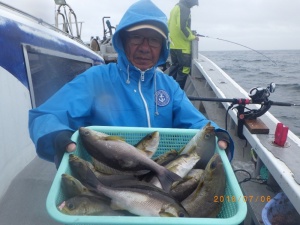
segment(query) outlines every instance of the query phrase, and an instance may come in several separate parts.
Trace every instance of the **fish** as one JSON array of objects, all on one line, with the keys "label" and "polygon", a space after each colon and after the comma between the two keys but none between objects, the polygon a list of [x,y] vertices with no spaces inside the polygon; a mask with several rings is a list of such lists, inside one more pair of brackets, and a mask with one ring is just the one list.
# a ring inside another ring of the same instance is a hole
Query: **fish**
[{"label": "fish", "polygon": [[133,171],[129,171],[119,170],[111,167],[101,162],[93,157],[91,157],[92,159],[92,163],[94,166],[95,170],[99,172],[100,173],[108,175],[122,175],[129,176],[127,175],[136,176],[144,175],[150,172],[149,170],[143,170]]},{"label": "fish", "polygon": [[172,217],[188,217],[188,214],[184,208],[173,198],[163,192],[152,187],[140,185],[142,184],[140,183],[137,185],[130,185],[132,184],[115,186],[108,187],[102,184],[96,177],[90,169],[88,169],[88,184],[93,187],[102,194],[110,198],[111,200],[111,208],[117,210],[126,210],[135,215],[142,216]]},{"label": "fish", "polygon": [[202,175],[204,171],[203,169],[192,169],[182,180],[174,183],[173,184],[170,191],[171,196],[175,197],[174,198],[180,202],[184,200],[186,198],[195,190],[197,186],[200,181]]},{"label": "fish", "polygon": [[99,197],[83,195],[78,195],[64,201],[60,204],[57,207],[58,210],[63,213],[69,215],[95,215],[116,216],[124,216],[127,214],[123,212],[111,209],[110,204],[110,200],[106,200]]},{"label": "fish", "polygon": [[101,162],[113,168],[120,170],[129,171],[150,170],[156,174],[164,190],[170,190],[172,183],[181,179],[181,177],[162,166],[158,164],[151,159],[146,156],[142,153],[136,148],[132,145],[124,141],[112,139],[108,137],[99,138],[92,133],[89,128],[81,127],[80,126],[79,131],[80,137],[84,147],[89,154],[96,159]]},{"label": "fish", "polygon": [[171,150],[170,150],[153,159],[155,162],[159,164],[164,166],[165,165],[169,163],[171,161],[175,159],[178,155],[178,151],[173,149]]},{"label": "fish", "polygon": [[160,135],[158,131],[154,131],[154,132],[148,134],[143,137],[139,142],[134,145],[135,147],[143,152],[150,158],[154,155],[158,148],[160,139]]},{"label": "fish", "polygon": [[[154,155],[158,147],[160,138],[159,133],[158,131],[153,131],[155,132],[150,133],[145,136],[137,143],[134,146],[147,156],[150,158]],[[92,158],[92,163],[97,171],[107,174],[124,174],[126,175],[134,173],[132,172],[128,173],[127,171],[121,171],[110,167],[99,161],[93,157]],[[145,174],[149,172],[149,170],[145,170],[147,171],[138,171],[134,174],[139,176]]]},{"label": "fish", "polygon": [[184,177],[188,174],[197,162],[199,161],[200,157],[196,152],[193,152],[189,154],[184,154],[178,155],[175,159],[168,163],[165,167],[169,170],[175,173],[181,177],[183,178]]},{"label": "fish", "polygon": [[72,171],[75,175],[81,182],[84,181],[85,174],[86,168],[90,168],[93,172],[93,173],[97,173],[96,177],[98,174],[93,165],[89,161],[85,160],[78,156],[74,154],[70,154],[69,157],[69,164]]},{"label": "fish", "polygon": [[93,196],[94,194],[86,187],[76,178],[69,174],[64,173],[61,177],[61,182],[62,190],[64,191],[66,199],[67,198],[75,197],[75,196],[83,194],[84,195],[89,195]]},{"label": "fish", "polygon": [[[160,138],[159,133],[158,131],[153,131],[155,132],[150,133],[145,136],[136,144],[134,146],[147,156],[150,158],[154,155],[158,147]],[[122,174],[126,175],[133,174],[139,176],[139,175],[143,175],[149,172],[149,170],[131,172],[118,170],[110,167],[99,161],[93,157],[92,158],[92,163],[97,171],[106,174]],[[109,135],[105,136],[108,137]]]},{"label": "fish", "polygon": [[189,154],[192,152],[196,152],[201,158],[197,163],[197,165],[195,165],[195,168],[204,169],[211,158],[214,155],[216,146],[216,138],[215,129],[212,125],[211,127],[211,122],[208,122],[206,126],[205,126],[196,133],[192,139],[188,142],[186,146],[179,151],[179,154],[183,154],[187,153]]},{"label": "fish", "polygon": [[191,217],[206,218],[214,218],[218,215],[220,211],[222,206],[222,202],[218,201],[219,202],[214,202],[215,196],[224,196],[225,192],[226,184],[226,177],[224,168],[222,160],[219,154],[215,153],[208,163],[200,180],[195,190],[188,197],[184,199],[181,203]]},{"label": "fish", "polygon": [[[176,174],[182,178],[186,176],[193,168],[198,161],[199,161],[200,157],[196,152],[192,152],[189,154],[182,154],[177,156],[177,158],[170,162],[164,167]],[[151,181],[149,182],[158,187],[162,187],[161,186],[156,177],[153,177]],[[172,185],[174,185],[175,181]]]},{"label": "fish", "polygon": [[[142,152],[144,153],[150,158],[153,156],[157,149],[159,144],[160,138],[159,132],[157,131],[155,131],[146,135],[137,143],[134,146]],[[94,135],[99,138],[108,137],[112,138],[110,139],[123,140],[125,139],[119,136],[112,136],[102,132],[90,129],[90,132]]]},{"label": "fish", "polygon": [[[77,179],[85,185],[86,185],[87,177],[87,173],[88,169],[92,171],[93,173],[100,181],[106,185],[111,185],[114,181],[119,180],[125,179],[127,180],[132,179],[136,179],[134,176],[130,175],[110,175],[102,174],[96,171],[95,170],[94,168],[90,166],[91,164],[90,162],[83,159],[78,156],[71,154],[69,156],[69,164],[72,171],[75,175]],[[91,187],[86,187],[89,188]]]}]

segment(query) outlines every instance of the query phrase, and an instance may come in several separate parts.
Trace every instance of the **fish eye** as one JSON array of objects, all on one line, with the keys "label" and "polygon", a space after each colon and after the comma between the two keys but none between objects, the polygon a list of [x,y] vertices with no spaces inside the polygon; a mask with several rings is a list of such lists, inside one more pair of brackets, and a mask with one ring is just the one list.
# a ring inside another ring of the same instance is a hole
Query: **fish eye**
[{"label": "fish eye", "polygon": [[206,134],[205,137],[205,139],[209,139],[211,135],[210,134]]},{"label": "fish eye", "polygon": [[210,166],[211,169],[215,169],[217,165],[216,161],[213,161]]},{"label": "fish eye", "polygon": [[76,208],[75,207],[73,203],[68,203],[67,207],[72,210]]},{"label": "fish eye", "polygon": [[179,212],[178,215],[178,217],[185,217],[185,213],[183,212]]}]

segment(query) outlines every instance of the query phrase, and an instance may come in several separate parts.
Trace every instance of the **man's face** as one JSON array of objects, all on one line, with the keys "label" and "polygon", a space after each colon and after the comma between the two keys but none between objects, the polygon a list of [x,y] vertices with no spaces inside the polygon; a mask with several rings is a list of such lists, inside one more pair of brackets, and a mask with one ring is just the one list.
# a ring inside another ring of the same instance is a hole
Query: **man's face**
[{"label": "man's face", "polygon": [[143,71],[144,71],[154,66],[158,60],[160,55],[163,38],[159,33],[151,29],[140,29],[132,32],[128,32],[126,38],[125,50],[128,60],[136,67]]}]

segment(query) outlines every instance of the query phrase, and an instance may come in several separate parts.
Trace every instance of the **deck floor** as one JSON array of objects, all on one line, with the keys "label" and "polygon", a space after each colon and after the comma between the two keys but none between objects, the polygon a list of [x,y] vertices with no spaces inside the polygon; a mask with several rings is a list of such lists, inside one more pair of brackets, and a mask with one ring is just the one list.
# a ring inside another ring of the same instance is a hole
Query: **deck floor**
[{"label": "deck floor", "polygon": [[50,225],[57,225],[58,223],[50,217],[46,209],[46,199],[56,172],[56,169],[54,164],[36,157],[23,171],[18,174],[9,187],[5,195],[0,202],[0,224],[7,225],[33,225],[37,224]]}]

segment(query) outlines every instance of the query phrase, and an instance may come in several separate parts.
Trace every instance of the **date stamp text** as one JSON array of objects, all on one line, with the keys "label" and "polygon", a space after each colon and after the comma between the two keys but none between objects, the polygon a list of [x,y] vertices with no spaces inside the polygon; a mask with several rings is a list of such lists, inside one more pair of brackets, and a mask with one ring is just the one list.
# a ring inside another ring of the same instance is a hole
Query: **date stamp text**
[{"label": "date stamp text", "polygon": [[214,202],[218,203],[221,202],[240,202],[240,201],[247,202],[268,202],[272,199],[271,196],[257,196],[253,195],[243,196],[237,196],[231,195],[233,196],[227,195],[223,195],[219,196],[214,196]]}]

